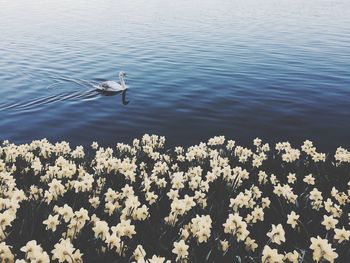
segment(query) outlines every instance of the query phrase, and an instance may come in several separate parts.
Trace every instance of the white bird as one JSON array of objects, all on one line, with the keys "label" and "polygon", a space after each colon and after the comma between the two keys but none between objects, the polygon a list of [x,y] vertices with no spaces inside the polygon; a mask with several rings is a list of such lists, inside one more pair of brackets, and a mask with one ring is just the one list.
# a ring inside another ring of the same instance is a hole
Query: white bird
[{"label": "white bird", "polygon": [[119,83],[114,81],[106,81],[101,83],[97,86],[96,87],[97,90],[104,92],[117,92],[122,91],[127,89],[127,87],[125,84],[124,77],[126,76],[125,72],[121,71],[120,73],[119,71]]}]

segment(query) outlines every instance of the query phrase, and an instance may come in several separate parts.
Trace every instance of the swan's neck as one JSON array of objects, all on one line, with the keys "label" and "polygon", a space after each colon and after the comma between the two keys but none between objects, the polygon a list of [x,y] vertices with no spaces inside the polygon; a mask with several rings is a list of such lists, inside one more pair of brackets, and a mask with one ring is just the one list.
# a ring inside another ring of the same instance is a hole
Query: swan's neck
[{"label": "swan's neck", "polygon": [[119,78],[121,86],[123,87],[124,90],[125,88],[125,82],[123,76],[120,76]]}]

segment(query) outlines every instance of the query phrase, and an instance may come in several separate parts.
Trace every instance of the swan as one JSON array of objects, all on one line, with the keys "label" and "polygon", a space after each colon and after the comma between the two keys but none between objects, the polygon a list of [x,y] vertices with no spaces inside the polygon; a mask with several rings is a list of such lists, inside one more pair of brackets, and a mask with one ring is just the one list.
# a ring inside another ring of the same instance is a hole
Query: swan
[{"label": "swan", "polygon": [[102,92],[116,92],[123,91],[127,89],[127,87],[125,84],[124,78],[126,75],[126,73],[122,71],[120,71],[119,74],[119,83],[114,81],[107,81],[100,83],[97,87],[96,85],[96,89]]}]

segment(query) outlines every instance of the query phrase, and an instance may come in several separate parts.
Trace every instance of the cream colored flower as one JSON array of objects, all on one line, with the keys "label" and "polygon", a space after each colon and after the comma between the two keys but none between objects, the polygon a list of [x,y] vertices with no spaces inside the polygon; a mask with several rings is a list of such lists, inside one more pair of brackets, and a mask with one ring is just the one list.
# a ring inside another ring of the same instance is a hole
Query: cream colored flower
[{"label": "cream colored flower", "polygon": [[297,178],[296,179],[296,174],[294,173],[289,173],[287,177],[288,179],[288,183],[293,184],[294,184]]},{"label": "cream colored flower", "polygon": [[247,237],[245,241],[245,248],[247,251],[251,251],[254,252],[258,246],[258,245],[255,240],[250,238],[251,237]]},{"label": "cream colored flower", "polygon": [[266,245],[263,250],[262,255],[262,257],[261,262],[266,263],[283,263],[284,256],[283,255],[278,253],[277,249],[272,249],[268,246]]},{"label": "cream colored flower", "polygon": [[332,216],[330,216],[324,215],[324,219],[322,223],[322,225],[324,225],[327,230],[334,229],[338,222],[339,221]]},{"label": "cream colored flower", "polygon": [[133,254],[134,258],[137,262],[144,260],[145,256],[146,256],[146,252],[145,251],[141,245],[138,245],[135,250]]},{"label": "cream colored flower", "polygon": [[293,263],[298,263],[299,261],[299,253],[295,250],[292,252],[287,253],[284,257],[284,261],[290,262]]},{"label": "cream colored flower", "polygon": [[317,261],[318,262],[324,259],[329,261],[329,262],[333,263],[336,258],[338,257],[338,255],[331,246],[331,244],[329,244],[327,239],[323,239],[318,236],[317,237],[317,238],[312,237],[311,239],[311,243],[310,248],[313,252],[313,260]]},{"label": "cream colored flower", "polygon": [[345,241],[349,241],[350,236],[350,232],[349,230],[345,230],[344,226],[342,229],[339,229],[335,228],[334,230],[335,232],[334,239],[338,241],[338,243],[341,243]]},{"label": "cream colored flower", "polygon": [[272,230],[266,234],[270,238],[271,242],[273,242],[280,245],[282,243],[286,241],[285,238],[285,232],[281,224],[276,225],[272,224]]},{"label": "cream colored flower", "polygon": [[211,234],[211,227],[212,221],[209,215],[204,216],[199,216],[197,215],[195,219],[194,217],[191,221],[190,227],[189,227],[191,231],[193,236],[196,238],[199,243],[202,243],[207,242]]},{"label": "cream colored flower", "polygon": [[9,262],[10,263],[14,262],[14,256],[12,252],[11,251],[10,247],[4,242],[0,242],[0,257],[1,261],[5,263]]},{"label": "cream colored flower", "polygon": [[177,255],[176,259],[177,261],[181,259],[185,259],[187,258],[189,254],[188,250],[189,246],[185,244],[185,241],[183,240],[178,241],[180,242],[174,242],[174,247],[172,251],[172,252]]},{"label": "cream colored flower", "polygon": [[311,175],[313,174],[308,174],[310,175],[305,176],[303,180],[306,184],[313,185],[315,184],[315,178]]},{"label": "cream colored flower", "polygon": [[230,214],[228,218],[224,224],[223,223],[225,233],[230,233],[237,236],[237,241],[243,241],[249,235],[249,231],[247,229],[247,224],[243,219],[243,218],[236,213],[237,214]]},{"label": "cream colored flower", "polygon": [[291,213],[287,215],[287,224],[291,225],[293,229],[294,228],[299,224],[298,223],[299,215],[297,215],[293,210]]},{"label": "cream colored flower", "polygon": [[70,240],[68,239],[61,239],[60,242],[54,245],[54,249],[51,251],[53,255],[52,258],[53,260],[57,259],[59,263],[60,262],[66,262],[64,261],[70,262],[72,261],[72,257],[75,249],[74,248]]},{"label": "cream colored flower", "polygon": [[223,252],[226,252],[228,250],[229,246],[229,242],[226,240],[220,240],[220,247]]},{"label": "cream colored flower", "polygon": [[154,255],[153,254],[152,258],[148,259],[148,262],[151,263],[163,263],[165,262],[170,263],[170,261],[165,261],[165,257],[162,257]]},{"label": "cream colored flower", "polygon": [[108,234],[109,230],[109,226],[108,226],[107,222],[99,220],[94,224],[96,225],[92,228],[93,232],[94,230],[95,238],[99,238],[103,240],[105,239]]},{"label": "cream colored flower", "polygon": [[99,146],[97,142],[93,142],[91,146],[93,150],[94,148],[95,150],[98,149]]},{"label": "cream colored flower", "polygon": [[54,232],[55,232],[58,224],[59,224],[59,219],[58,221],[59,216],[57,215],[53,216],[49,215],[48,219],[44,221],[43,220],[43,224],[47,225],[46,226],[47,231],[48,229],[53,231]]}]

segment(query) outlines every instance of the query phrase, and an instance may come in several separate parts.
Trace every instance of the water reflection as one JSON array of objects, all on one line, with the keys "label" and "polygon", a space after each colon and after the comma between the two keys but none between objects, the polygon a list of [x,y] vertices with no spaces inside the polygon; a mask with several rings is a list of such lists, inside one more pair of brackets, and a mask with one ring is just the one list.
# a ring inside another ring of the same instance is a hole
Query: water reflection
[{"label": "water reflection", "polygon": [[108,91],[110,92],[102,91],[96,91],[99,93],[103,96],[113,96],[120,95],[121,93],[122,104],[125,105],[129,104],[130,100],[129,102],[126,97],[127,89],[126,89],[122,91],[112,92]]}]

